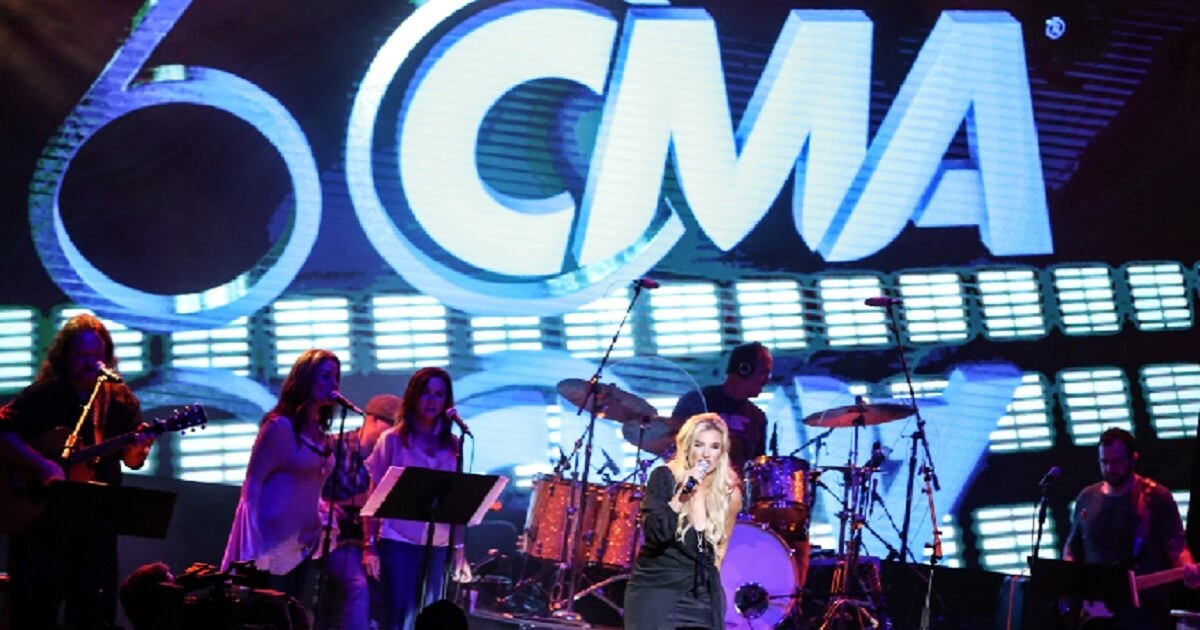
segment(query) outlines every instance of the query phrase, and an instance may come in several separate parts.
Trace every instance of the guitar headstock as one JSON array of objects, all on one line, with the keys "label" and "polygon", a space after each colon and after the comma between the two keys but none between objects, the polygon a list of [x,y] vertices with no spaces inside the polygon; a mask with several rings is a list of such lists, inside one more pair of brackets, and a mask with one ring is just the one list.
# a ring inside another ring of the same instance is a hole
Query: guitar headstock
[{"label": "guitar headstock", "polygon": [[180,431],[204,427],[208,421],[206,414],[202,406],[197,403],[174,411],[168,418],[157,420],[149,426],[148,430],[158,433]]}]

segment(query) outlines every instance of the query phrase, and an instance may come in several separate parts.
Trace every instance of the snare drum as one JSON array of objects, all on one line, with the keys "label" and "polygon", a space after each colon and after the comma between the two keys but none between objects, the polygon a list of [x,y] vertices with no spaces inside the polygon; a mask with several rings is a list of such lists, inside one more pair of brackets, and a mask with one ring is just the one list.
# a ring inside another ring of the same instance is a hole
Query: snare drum
[{"label": "snare drum", "polygon": [[795,605],[801,582],[791,549],[779,536],[762,524],[740,520],[734,527],[720,572],[726,599],[725,629],[746,630],[777,627],[787,618]]},{"label": "snare drum", "polygon": [[793,457],[775,457],[761,456],[745,464],[744,479],[747,511],[759,522],[767,524],[777,531],[787,534],[789,538],[807,538],[809,515],[809,497],[808,484],[809,462]]},{"label": "snare drum", "polygon": [[598,487],[589,492],[589,502],[595,501],[598,509],[594,512],[599,517],[594,526],[594,537],[589,544],[585,542],[587,562],[624,570],[631,568],[641,542],[640,529],[638,519],[644,494],[642,486],[626,483],[618,483],[605,487]]}]

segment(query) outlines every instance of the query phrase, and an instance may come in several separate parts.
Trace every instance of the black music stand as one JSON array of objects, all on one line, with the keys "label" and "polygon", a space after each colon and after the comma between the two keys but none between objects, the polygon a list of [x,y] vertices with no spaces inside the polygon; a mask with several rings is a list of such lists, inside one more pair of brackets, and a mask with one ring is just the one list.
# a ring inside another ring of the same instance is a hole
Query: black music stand
[{"label": "black music stand", "polygon": [[1087,600],[1103,602],[1110,607],[1141,607],[1133,572],[1119,567],[1050,559],[1034,558],[1031,565],[1030,595],[1034,597],[1045,598],[1049,601],[1065,598],[1075,601]]},{"label": "black music stand", "polygon": [[82,526],[98,525],[109,527],[114,534],[159,539],[166,538],[177,496],[174,492],[129,486],[119,486],[96,482],[61,481],[49,484],[46,491],[47,521],[51,527],[66,529],[78,529]]},{"label": "black music stand", "polygon": [[405,467],[391,466],[360,511],[366,517],[427,522],[427,532],[420,585],[415,598],[417,610],[421,609],[426,592],[435,524],[443,524],[461,526],[478,524],[507,483],[507,477],[496,475],[471,474],[417,467]]}]

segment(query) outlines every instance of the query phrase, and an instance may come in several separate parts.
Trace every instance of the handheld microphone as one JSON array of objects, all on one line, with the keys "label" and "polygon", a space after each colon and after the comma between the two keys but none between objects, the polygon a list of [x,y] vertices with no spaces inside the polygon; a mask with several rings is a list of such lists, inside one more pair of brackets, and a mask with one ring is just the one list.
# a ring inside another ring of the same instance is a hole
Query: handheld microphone
[{"label": "handheld microphone", "polygon": [[330,394],[334,401],[344,408],[357,414],[365,416],[366,415],[364,411],[342,395],[339,391],[335,391]]},{"label": "handheld microphone", "polygon": [[1046,487],[1056,478],[1061,474],[1061,469],[1057,466],[1052,466],[1041,479],[1038,483],[1039,487]]},{"label": "handheld microphone", "polygon": [[884,296],[878,296],[876,297],[871,297],[864,300],[864,305],[875,307],[889,307],[895,305],[903,304],[903,299]]},{"label": "handheld microphone", "polygon": [[[692,492],[700,480],[693,476],[689,476],[685,482],[682,489],[682,494],[686,495]],[[700,477],[702,479],[707,474],[709,463],[707,460],[702,460],[696,464],[701,474]]]},{"label": "handheld microphone", "polygon": [[634,281],[634,285],[639,288],[642,288],[650,290],[656,289],[660,287],[660,283],[648,277],[644,277]]},{"label": "handheld microphone", "polygon": [[96,361],[96,368],[100,376],[106,380],[113,383],[123,383],[123,378],[114,370],[105,365],[103,361]]},{"label": "handheld microphone", "polygon": [[474,437],[468,426],[461,418],[458,414],[457,409],[452,407],[445,410],[445,415],[457,425],[462,434],[469,436]]}]

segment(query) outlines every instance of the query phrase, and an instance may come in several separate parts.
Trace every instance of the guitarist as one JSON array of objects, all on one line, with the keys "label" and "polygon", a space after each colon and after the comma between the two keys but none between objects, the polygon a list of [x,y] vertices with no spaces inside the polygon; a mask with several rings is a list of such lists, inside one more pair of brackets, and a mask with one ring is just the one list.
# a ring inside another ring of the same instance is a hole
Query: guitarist
[{"label": "guitarist", "polygon": [[[1101,434],[1099,444],[1099,462],[1103,480],[1084,488],[1076,499],[1071,530],[1064,549],[1064,560],[1131,568],[1139,575],[1183,567],[1183,580],[1190,589],[1200,586],[1200,571],[1186,545],[1185,535],[1176,502],[1168,490],[1150,479],[1133,473],[1138,457],[1136,442],[1132,434],[1120,428],[1109,428]],[[1140,608],[1116,609],[1108,618],[1093,618],[1086,623],[1087,628],[1131,628],[1143,629],[1174,628],[1170,616],[1169,587],[1161,586],[1140,592]]]},{"label": "guitarist", "polygon": [[[63,438],[75,428],[94,387],[97,392],[76,444],[86,446],[142,428],[139,401],[114,372],[102,378],[101,373],[116,363],[112,338],[104,325],[93,315],[79,315],[68,320],[52,342],[36,380],[0,410],[0,455],[41,485],[68,478],[115,484],[121,483],[121,463],[136,469],[145,463],[153,437],[140,436],[118,456],[78,465],[66,472],[57,462],[62,454]],[[118,571],[116,534],[111,524],[63,506],[54,506],[25,531],[9,536],[9,564],[12,628],[19,630],[57,627],[59,608],[65,603],[65,624],[78,629],[107,628],[115,621]],[[58,520],[50,511],[61,509],[71,518]],[[0,483],[13,484],[17,474],[8,474]]]}]

